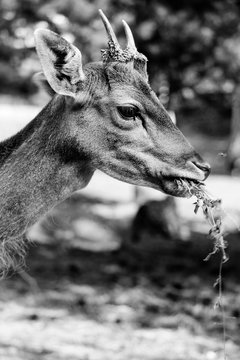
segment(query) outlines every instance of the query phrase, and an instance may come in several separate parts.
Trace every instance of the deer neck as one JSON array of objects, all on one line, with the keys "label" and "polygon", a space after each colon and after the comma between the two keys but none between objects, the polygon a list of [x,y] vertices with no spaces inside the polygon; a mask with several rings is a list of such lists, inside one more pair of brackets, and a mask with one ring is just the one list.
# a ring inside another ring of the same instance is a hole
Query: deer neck
[{"label": "deer neck", "polygon": [[64,123],[67,118],[67,106],[65,98],[61,96],[56,96],[40,113],[35,119],[16,135],[0,144],[0,239],[4,240],[8,238],[14,237],[25,232],[26,228],[32,224],[42,215],[57,203],[67,197],[73,192],[84,187],[89,181],[93,173],[88,161],[85,157],[78,153],[73,153],[73,149],[63,148],[61,137],[57,134],[61,133],[61,129],[67,128]]}]

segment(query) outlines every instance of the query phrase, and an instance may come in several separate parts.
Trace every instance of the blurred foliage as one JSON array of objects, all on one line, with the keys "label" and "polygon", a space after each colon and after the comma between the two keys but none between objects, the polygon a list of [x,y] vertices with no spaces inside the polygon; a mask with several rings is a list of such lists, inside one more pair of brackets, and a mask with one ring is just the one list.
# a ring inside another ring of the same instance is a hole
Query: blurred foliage
[{"label": "blurred foliage", "polygon": [[199,98],[207,106],[217,106],[220,112],[230,106],[229,100],[240,73],[240,0],[234,0],[133,0],[27,0],[0,0],[0,40],[1,44],[0,63],[0,73],[1,79],[0,92],[30,95],[37,91],[31,79],[33,73],[41,69],[34,48],[33,31],[37,28],[48,28],[60,33],[69,40],[74,42],[82,51],[84,62],[100,60],[100,48],[106,47],[106,35],[102,24],[97,12],[98,8],[102,8],[109,18],[122,44],[124,44],[124,35],[121,23],[123,17],[132,28],[139,51],[143,52],[149,59],[148,69],[153,87],[157,92],[161,92],[161,82],[168,83],[171,100],[169,106],[175,109],[179,107],[179,99],[187,107]]}]

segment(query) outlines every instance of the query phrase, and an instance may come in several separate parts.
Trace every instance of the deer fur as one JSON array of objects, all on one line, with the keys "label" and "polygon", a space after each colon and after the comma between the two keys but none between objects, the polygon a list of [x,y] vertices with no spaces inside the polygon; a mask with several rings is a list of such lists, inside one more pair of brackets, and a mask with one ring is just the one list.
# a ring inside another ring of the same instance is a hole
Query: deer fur
[{"label": "deer fur", "polygon": [[25,252],[25,243],[24,236],[26,229],[58,203],[70,196],[73,192],[86,186],[97,168],[120,180],[133,184],[151,187],[175,196],[186,196],[186,189],[174,179],[182,177],[200,181],[204,180],[209,172],[209,166],[205,164],[174,124],[150,87],[146,70],[146,58],[137,52],[129,27],[124,23],[128,44],[125,50],[121,49],[106,17],[101,13],[109,38],[109,48],[103,52],[103,61],[83,66],[80,51],[60,36],[48,30],[38,30],[36,34],[36,46],[43,72],[40,79],[53,95],[52,99],[36,117],[27,126],[14,136],[0,143],[0,260],[2,270],[13,266],[15,257],[23,257]]}]

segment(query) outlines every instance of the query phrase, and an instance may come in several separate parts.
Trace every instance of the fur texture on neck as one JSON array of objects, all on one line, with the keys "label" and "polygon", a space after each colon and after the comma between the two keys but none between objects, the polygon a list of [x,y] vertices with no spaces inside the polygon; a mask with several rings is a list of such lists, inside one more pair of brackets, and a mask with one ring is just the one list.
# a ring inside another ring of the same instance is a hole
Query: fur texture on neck
[{"label": "fur texture on neck", "polygon": [[24,234],[27,228],[59,202],[70,196],[73,192],[86,186],[92,176],[93,172],[88,162],[76,149],[65,133],[64,142],[61,136],[61,128],[67,129],[67,108],[69,99],[56,95],[35,119],[16,135],[6,140],[0,144],[0,270],[5,271],[10,268],[15,267],[16,263],[21,264],[25,254],[25,245]]}]

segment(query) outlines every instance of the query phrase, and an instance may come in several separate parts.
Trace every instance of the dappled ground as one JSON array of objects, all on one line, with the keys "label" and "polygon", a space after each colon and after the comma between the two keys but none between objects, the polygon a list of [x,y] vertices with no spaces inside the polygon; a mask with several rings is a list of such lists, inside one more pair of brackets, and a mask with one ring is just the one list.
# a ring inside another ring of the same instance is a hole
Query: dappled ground
[{"label": "dappled ground", "polygon": [[[30,247],[25,269],[1,281],[0,304],[0,358],[13,360],[44,359],[50,360],[69,359],[109,360],[116,359],[182,360],[223,359],[222,322],[221,309],[213,309],[218,296],[218,290],[212,286],[217,278],[220,257],[216,256],[209,262],[202,262],[212,245],[205,235],[192,232],[189,241],[169,239],[158,231],[146,227],[141,242],[149,241],[157,246],[144,247],[131,242],[132,232],[132,216],[126,211],[117,217],[117,208],[123,204],[90,198],[76,194],[73,198],[64,203],[39,225],[32,230],[32,235],[39,242]],[[240,253],[239,234],[232,234],[229,238],[229,249],[230,261],[224,265],[224,300],[226,315],[226,348],[230,359],[239,359],[240,349],[240,286],[239,281],[240,265],[239,261]],[[82,250],[88,233],[92,229],[94,242],[90,245],[91,250]],[[85,232],[78,233],[77,219],[89,219],[88,228],[85,221]],[[102,235],[103,251],[94,244],[100,241]],[[76,224],[74,236],[73,230],[72,223]],[[98,210],[105,208],[101,215]]]}]

